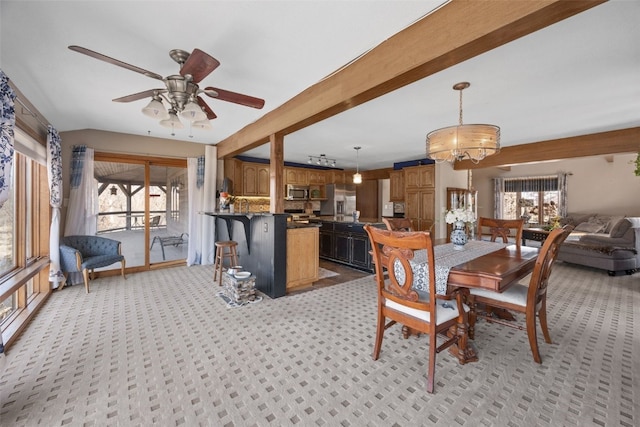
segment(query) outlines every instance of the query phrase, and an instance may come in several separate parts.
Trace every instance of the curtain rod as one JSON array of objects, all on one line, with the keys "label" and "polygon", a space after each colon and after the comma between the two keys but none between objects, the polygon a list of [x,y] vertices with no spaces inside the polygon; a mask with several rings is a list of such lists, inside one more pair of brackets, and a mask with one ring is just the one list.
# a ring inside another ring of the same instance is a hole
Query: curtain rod
[{"label": "curtain rod", "polygon": [[[536,179],[553,178],[557,178],[559,174],[548,174],[550,175],[530,176],[510,177],[503,177],[504,180],[517,180]],[[573,173],[571,172],[558,172],[560,173],[564,173],[569,176],[573,175]]]},{"label": "curtain rod", "polygon": [[20,103],[24,110],[25,108],[29,114],[33,117],[42,125],[48,130],[48,126],[51,125],[47,122],[45,122],[36,114],[19,98],[21,97],[16,96],[16,100]]}]

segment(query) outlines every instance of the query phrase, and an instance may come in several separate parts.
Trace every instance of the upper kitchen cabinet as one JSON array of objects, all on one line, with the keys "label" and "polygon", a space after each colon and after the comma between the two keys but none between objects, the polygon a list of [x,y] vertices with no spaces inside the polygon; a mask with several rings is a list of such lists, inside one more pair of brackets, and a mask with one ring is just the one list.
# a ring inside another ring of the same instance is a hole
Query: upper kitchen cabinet
[{"label": "upper kitchen cabinet", "polygon": [[302,168],[289,167],[285,167],[284,170],[285,180],[285,184],[300,185],[309,185],[309,180],[307,174],[307,170]]},{"label": "upper kitchen cabinet", "polygon": [[314,170],[312,169],[307,171],[308,181],[309,179],[309,185],[324,185],[327,183],[326,176],[326,172],[322,170]]},{"label": "upper kitchen cabinet", "polygon": [[405,188],[404,183],[404,172],[405,171],[401,170],[389,172],[390,180],[390,201],[399,202],[404,201],[404,192]]},{"label": "upper kitchen cabinet", "polygon": [[244,162],[242,166],[243,174],[243,196],[269,196],[270,190],[270,172],[269,165],[267,164]]},{"label": "upper kitchen cabinet", "polygon": [[418,166],[408,167],[404,169],[404,175],[405,189],[407,190],[411,189],[434,188],[435,186],[435,165],[424,165]]},{"label": "upper kitchen cabinet", "polygon": [[243,192],[243,170],[242,166],[243,162],[236,159],[233,158],[229,159],[224,159],[224,175],[230,182],[230,188],[226,189],[232,194],[239,195]]},{"label": "upper kitchen cabinet", "polygon": [[337,184],[341,184],[350,183],[350,181],[347,181],[347,174],[345,171],[341,170],[331,170],[327,172],[327,182],[330,183]]}]

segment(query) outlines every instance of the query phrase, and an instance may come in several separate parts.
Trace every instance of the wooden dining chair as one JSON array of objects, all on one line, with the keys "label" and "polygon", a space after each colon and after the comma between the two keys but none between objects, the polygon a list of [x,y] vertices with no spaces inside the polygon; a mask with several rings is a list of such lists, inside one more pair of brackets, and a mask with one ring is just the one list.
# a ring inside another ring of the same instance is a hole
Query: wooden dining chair
[{"label": "wooden dining chair", "polygon": [[479,288],[473,288],[469,290],[468,301],[471,307],[471,311],[469,315],[469,327],[470,337],[473,338],[475,328],[476,318],[480,317],[491,323],[496,323],[522,330],[526,328],[517,323],[503,320],[490,313],[477,313],[477,305],[482,304],[524,314],[528,339],[535,362],[541,363],[537,340],[537,328],[536,315],[539,319],[545,342],[552,343],[548,329],[546,308],[547,292],[551,271],[561,245],[573,228],[571,225],[551,231],[540,250],[528,286],[523,284],[516,284],[501,293]]},{"label": "wooden dining chair", "polygon": [[[457,333],[452,333],[450,338],[445,334],[451,328],[455,329],[460,320],[459,315],[465,316],[469,308],[462,303],[461,296],[457,293],[447,296],[435,295],[435,268],[429,268],[429,292],[413,289],[414,275],[410,261],[414,258],[414,253],[425,249],[428,266],[435,266],[432,238],[428,232],[402,232],[380,229],[367,224],[364,228],[368,234],[372,246],[376,269],[376,277],[378,300],[378,312],[375,343],[372,356],[375,361],[379,358],[384,332],[391,326],[397,323],[405,325],[418,332],[429,334],[429,355],[427,377],[427,392],[432,393],[434,388],[435,361],[437,353],[458,342]],[[439,333],[445,335],[446,340],[438,347],[436,338]],[[385,267],[389,275],[383,274]]]},{"label": "wooden dining chair", "polygon": [[410,219],[406,218],[382,218],[382,220],[388,230],[395,231],[414,231],[412,223]]},{"label": "wooden dining chair", "polygon": [[522,232],[524,221],[523,219],[497,219],[485,217],[478,217],[477,226],[478,239],[482,240],[482,235],[489,235],[492,242],[495,242],[498,237],[501,237],[504,243],[509,243],[509,237],[514,235],[517,248],[520,248],[522,243]]}]

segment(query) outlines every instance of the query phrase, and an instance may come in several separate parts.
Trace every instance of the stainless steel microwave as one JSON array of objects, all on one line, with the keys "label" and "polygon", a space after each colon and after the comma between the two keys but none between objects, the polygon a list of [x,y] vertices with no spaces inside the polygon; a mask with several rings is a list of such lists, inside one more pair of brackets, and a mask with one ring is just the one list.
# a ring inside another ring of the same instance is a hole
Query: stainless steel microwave
[{"label": "stainless steel microwave", "polygon": [[285,200],[309,200],[309,187],[307,186],[287,184],[286,187]]}]

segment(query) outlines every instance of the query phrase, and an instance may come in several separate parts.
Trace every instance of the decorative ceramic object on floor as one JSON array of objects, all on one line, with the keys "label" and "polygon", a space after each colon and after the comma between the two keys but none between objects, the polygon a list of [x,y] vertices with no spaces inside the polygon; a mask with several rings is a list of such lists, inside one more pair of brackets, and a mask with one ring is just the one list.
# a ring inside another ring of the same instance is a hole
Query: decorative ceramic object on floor
[{"label": "decorative ceramic object on floor", "polygon": [[466,232],[465,222],[461,221],[456,221],[450,236],[450,239],[456,250],[463,250],[464,246],[467,242],[468,238]]}]

